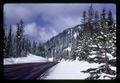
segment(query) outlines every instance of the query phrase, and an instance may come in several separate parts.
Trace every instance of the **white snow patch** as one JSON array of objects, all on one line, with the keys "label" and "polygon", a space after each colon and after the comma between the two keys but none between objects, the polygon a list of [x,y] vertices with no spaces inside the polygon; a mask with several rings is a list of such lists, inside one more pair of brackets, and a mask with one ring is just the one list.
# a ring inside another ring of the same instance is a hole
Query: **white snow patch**
[{"label": "white snow patch", "polygon": [[79,57],[76,57],[76,60],[79,60]]},{"label": "white snow patch", "polygon": [[105,33],[101,32],[102,35]]},{"label": "white snow patch", "polygon": [[71,51],[71,47],[68,47],[64,50],[68,51]]},{"label": "white snow patch", "polygon": [[61,62],[65,61],[66,60],[62,58],[60,61]]},{"label": "white snow patch", "polygon": [[88,57],[93,58],[97,56],[98,55],[91,55]]},{"label": "white snow patch", "polygon": [[97,45],[89,45],[89,47],[97,47]]},{"label": "white snow patch", "polygon": [[116,39],[115,35],[114,37],[113,35],[113,39]]},{"label": "white snow patch", "polygon": [[23,57],[15,58],[5,58],[4,61],[4,65],[8,64],[12,64],[23,63],[28,63],[41,62],[46,62],[48,60],[44,58],[43,57],[30,54],[28,54],[27,57]]},{"label": "white snow patch", "polygon": [[109,60],[110,60],[114,58],[110,53],[106,53],[107,57],[108,55]]},{"label": "white snow patch", "polygon": [[107,37],[107,35],[104,35],[104,37]]},{"label": "white snow patch", "polygon": [[113,41],[110,40],[109,42],[111,43]]},{"label": "white snow patch", "polygon": [[68,31],[68,34],[70,34],[70,31]]},{"label": "white snow patch", "polygon": [[53,58],[50,58],[47,60],[52,62],[53,60]]},{"label": "white snow patch", "polygon": [[78,34],[76,33],[74,33],[74,36],[75,40]]},{"label": "white snow patch", "polygon": [[[52,72],[49,73],[47,77],[46,75],[46,78],[43,79],[84,79],[90,76],[90,75],[91,74],[87,73],[80,72],[86,70],[89,68],[96,68],[104,64],[93,63],[89,63],[85,61],[80,61],[76,60],[74,61],[65,61],[61,62],[56,65],[56,69],[55,67],[53,72],[53,69]],[[51,71],[51,70],[52,69],[48,70]]]},{"label": "white snow patch", "polygon": [[100,44],[99,47],[99,48],[103,48]]},{"label": "white snow patch", "polygon": [[99,73],[100,77],[97,79],[112,79],[108,77],[116,77],[116,75],[111,75],[104,73],[100,74]]},{"label": "white snow patch", "polygon": [[102,36],[98,36],[98,38],[104,38]]},{"label": "white snow patch", "polygon": [[79,29],[82,29],[80,28],[82,27],[78,26]]},{"label": "white snow patch", "polygon": [[97,51],[92,51],[89,53],[93,54],[97,53]]},{"label": "white snow patch", "polygon": [[111,58],[114,59],[116,59],[116,57]]},{"label": "white snow patch", "polygon": [[116,71],[116,67],[110,66],[109,64],[110,69]]},{"label": "white snow patch", "polygon": [[[115,58],[110,54],[110,53],[106,53],[106,54],[109,59],[110,60]],[[105,53],[102,54],[105,55]]]}]

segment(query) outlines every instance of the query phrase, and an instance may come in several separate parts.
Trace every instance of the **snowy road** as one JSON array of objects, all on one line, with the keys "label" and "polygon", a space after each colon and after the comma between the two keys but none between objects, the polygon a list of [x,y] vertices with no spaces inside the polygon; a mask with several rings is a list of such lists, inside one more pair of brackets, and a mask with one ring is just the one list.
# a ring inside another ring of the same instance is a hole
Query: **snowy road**
[{"label": "snowy road", "polygon": [[41,62],[39,63],[28,63],[20,64],[8,65],[4,65],[4,79],[8,79],[12,80],[17,79],[23,80],[30,79],[40,79],[39,76],[40,78],[42,74],[43,74],[52,67],[58,63],[59,62]]}]

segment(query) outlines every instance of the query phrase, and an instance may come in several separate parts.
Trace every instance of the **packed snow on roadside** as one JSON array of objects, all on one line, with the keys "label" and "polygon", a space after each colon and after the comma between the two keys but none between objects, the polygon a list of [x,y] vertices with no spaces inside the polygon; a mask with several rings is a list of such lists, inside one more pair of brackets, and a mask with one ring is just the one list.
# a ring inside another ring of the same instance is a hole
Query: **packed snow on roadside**
[{"label": "packed snow on roadside", "polygon": [[92,63],[90,63],[86,61],[77,61],[79,60],[72,61],[68,60],[70,61],[66,60],[68,61],[62,60],[62,61],[48,71],[50,73],[43,79],[84,79],[90,76],[90,74],[88,73],[83,73],[82,71],[86,70],[90,68],[96,68],[104,64]]},{"label": "packed snow on roadside", "polygon": [[43,57],[30,54],[29,53],[26,57],[14,58],[5,58],[4,61],[4,65],[8,64],[12,64],[23,63],[28,63],[41,62],[46,62],[48,60],[44,58]]},{"label": "packed snow on roadside", "polygon": [[48,58],[48,61],[52,62],[53,60],[53,56],[52,58]]}]

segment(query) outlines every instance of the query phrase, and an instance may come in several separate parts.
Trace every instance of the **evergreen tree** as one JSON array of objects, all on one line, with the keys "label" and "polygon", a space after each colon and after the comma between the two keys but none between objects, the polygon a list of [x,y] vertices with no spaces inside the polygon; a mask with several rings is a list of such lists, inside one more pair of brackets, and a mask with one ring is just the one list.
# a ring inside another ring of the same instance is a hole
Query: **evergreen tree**
[{"label": "evergreen tree", "polygon": [[[108,20],[106,18],[106,12],[104,8],[101,15],[101,19],[100,22],[101,20],[101,25],[99,27],[99,32],[95,34],[97,35],[94,37],[94,43],[98,46],[99,50],[99,54],[100,56],[104,56],[105,57],[103,61],[104,61],[105,64],[106,62],[106,70],[108,70],[109,66],[108,67],[109,63],[109,59],[107,54],[109,54],[107,53],[114,55],[111,53],[115,53],[115,44],[113,43],[113,39],[115,43],[115,39],[113,37],[117,38],[115,36],[115,28],[112,23],[111,27],[108,22],[107,24]],[[110,29],[110,27],[113,31],[112,34]],[[114,48],[111,47],[114,46]]]},{"label": "evergreen tree", "polygon": [[20,49],[19,51],[20,45],[20,27],[18,23],[17,22],[17,26],[16,37],[16,56],[14,57],[19,57],[20,55]]},{"label": "evergreen tree", "polygon": [[17,49],[16,45],[17,47],[16,39],[16,35],[14,35],[13,38],[13,47],[12,45],[13,51],[13,57],[16,57],[17,55]]},{"label": "evergreen tree", "polygon": [[12,29],[10,24],[9,34],[8,32],[8,38],[6,39],[8,39],[7,43],[6,52],[6,57],[11,57],[12,55]]},{"label": "evergreen tree", "polygon": [[113,22],[112,13],[113,12],[109,11],[108,16],[108,26],[109,26],[113,25]]},{"label": "evergreen tree", "polygon": [[91,5],[89,8],[88,13],[88,22],[92,22],[94,17],[94,10],[92,4]]},{"label": "evergreen tree", "polygon": [[[75,59],[76,59],[77,55],[79,58],[79,60],[84,60],[82,59],[86,60],[87,58],[87,56],[89,53],[88,45],[91,43],[91,39],[90,38],[92,37],[93,31],[92,32],[93,28],[93,23],[94,13],[94,9],[92,8],[92,4],[89,8],[88,12],[88,16],[86,16],[86,12],[84,10],[83,13],[83,22],[82,23],[83,27],[83,31],[80,31],[78,36],[77,37],[76,43],[74,48],[72,49],[74,49],[72,54],[72,58]],[[87,19],[87,23],[86,21]]]},{"label": "evergreen tree", "polygon": [[35,54],[36,54],[37,46],[37,42],[33,41],[32,48],[32,53]]},{"label": "evergreen tree", "polygon": [[22,49],[21,54],[22,56],[26,56],[28,53],[28,42],[27,38],[23,37],[22,40],[21,47],[21,51]]},{"label": "evergreen tree", "polygon": [[101,15],[101,20],[100,18],[101,26],[107,25],[106,24],[106,10],[103,8]]},{"label": "evergreen tree", "polygon": [[[85,24],[84,18],[85,16],[83,12],[83,21],[82,25],[85,25],[83,31],[78,33],[80,34],[77,36],[76,43],[73,49],[72,56],[73,59],[76,59],[76,57],[79,57],[79,60],[84,60],[88,59],[88,56],[94,55],[93,52],[93,51],[97,53],[95,54],[101,57],[104,56],[105,58],[103,60],[105,64],[106,62],[106,69],[108,66],[109,62],[108,62],[109,60],[107,54],[109,53],[113,55],[114,56],[116,55],[115,51],[116,49],[115,45],[116,37],[115,31],[116,33],[116,27],[114,23],[113,24],[112,14],[109,10],[108,16],[106,16],[106,10],[104,9],[102,10],[101,17],[99,17],[99,13],[97,10],[94,14],[94,8],[93,10],[91,5],[88,11],[88,18],[94,19],[95,20],[88,20],[87,24],[86,22]],[[92,60],[94,61],[94,57]],[[114,46],[113,48],[111,47]],[[94,18],[93,17],[94,15]]]},{"label": "evergreen tree", "polygon": [[31,46],[31,43],[29,39],[28,44],[28,51],[30,54],[32,50]]},{"label": "evergreen tree", "polygon": [[108,12],[108,16],[107,20],[110,32],[114,31],[112,30],[113,28],[112,29],[113,25],[112,27],[113,23],[113,21],[112,12],[111,11]]},{"label": "evergreen tree", "polygon": [[40,56],[44,56],[44,50],[41,43],[39,41],[39,43],[36,47],[36,55]]},{"label": "evergreen tree", "polygon": [[17,52],[16,57],[20,56],[18,57],[25,56],[23,55],[22,54],[22,50],[23,52],[22,45],[23,47],[22,43],[23,45],[23,38],[24,28],[24,24],[22,20],[21,19],[20,23],[17,23],[17,27],[16,36],[16,47],[17,51],[16,49]]},{"label": "evergreen tree", "polygon": [[4,57],[7,57],[7,38],[5,34],[4,36],[4,47],[3,51],[4,53]]},{"label": "evergreen tree", "polygon": [[86,22],[86,16],[87,18],[86,14],[86,11],[83,11],[83,24],[87,23]]},{"label": "evergreen tree", "polygon": [[94,27],[92,28],[96,29],[99,28],[99,12],[97,10],[95,13],[94,23]]}]

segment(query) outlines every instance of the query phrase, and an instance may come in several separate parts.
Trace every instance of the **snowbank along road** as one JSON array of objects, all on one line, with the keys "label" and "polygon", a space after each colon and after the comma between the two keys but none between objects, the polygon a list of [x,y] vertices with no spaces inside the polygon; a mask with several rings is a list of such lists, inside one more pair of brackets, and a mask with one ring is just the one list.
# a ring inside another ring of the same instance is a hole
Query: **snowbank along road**
[{"label": "snowbank along road", "polygon": [[41,75],[43,74],[52,67],[58,63],[59,62],[42,62],[38,63],[26,63],[18,64],[8,65],[4,65],[4,79],[13,80],[20,79],[20,80],[35,79],[40,79]]}]

